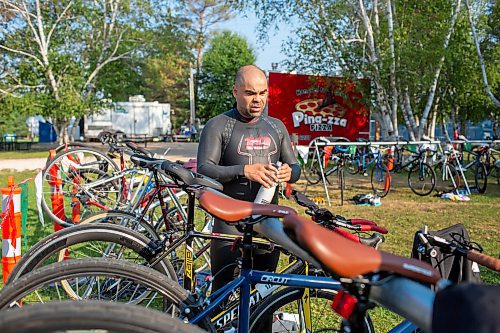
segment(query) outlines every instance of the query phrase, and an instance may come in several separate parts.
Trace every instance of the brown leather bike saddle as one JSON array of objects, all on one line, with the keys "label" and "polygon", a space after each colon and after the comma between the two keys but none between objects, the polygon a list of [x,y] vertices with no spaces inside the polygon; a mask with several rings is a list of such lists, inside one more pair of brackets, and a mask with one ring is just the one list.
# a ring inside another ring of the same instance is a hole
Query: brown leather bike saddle
[{"label": "brown leather bike saddle", "polygon": [[210,214],[217,218],[230,223],[234,223],[254,215],[258,215],[281,218],[288,215],[294,215],[298,214],[295,210],[289,207],[271,204],[261,204],[234,199],[223,194],[209,189],[199,190],[197,195],[200,206]]},{"label": "brown leather bike saddle", "polygon": [[322,264],[325,269],[341,277],[353,278],[370,273],[381,272],[392,272],[419,281],[435,284],[441,277],[439,273],[429,265],[416,259],[406,258],[376,250],[370,247],[351,241],[319,225],[308,219],[294,214],[285,215],[283,223],[285,231],[292,236],[301,247],[308,252]]}]

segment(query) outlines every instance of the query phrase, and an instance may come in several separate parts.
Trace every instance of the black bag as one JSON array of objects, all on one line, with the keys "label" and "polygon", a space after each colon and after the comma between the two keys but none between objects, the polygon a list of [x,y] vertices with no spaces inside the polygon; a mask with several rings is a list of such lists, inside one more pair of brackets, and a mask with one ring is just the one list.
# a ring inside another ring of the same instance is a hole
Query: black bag
[{"label": "black bag", "polygon": [[494,286],[492,285],[463,283],[450,286],[437,293],[435,298],[433,310],[432,329],[432,333],[500,333],[500,286]]},{"label": "black bag", "polygon": [[[465,282],[479,283],[481,282],[479,266],[463,256],[450,254],[442,251],[439,247],[435,246],[434,248],[437,252],[437,256],[435,257],[426,256],[416,250],[422,245],[420,238],[415,233],[412,250],[412,257],[431,264],[435,269],[439,271],[442,277],[450,280],[456,283]],[[469,236],[465,228],[462,224],[457,224],[441,230],[428,232],[431,234],[445,239],[450,241],[454,240],[450,234],[455,233],[461,235],[465,241],[470,241]]]}]

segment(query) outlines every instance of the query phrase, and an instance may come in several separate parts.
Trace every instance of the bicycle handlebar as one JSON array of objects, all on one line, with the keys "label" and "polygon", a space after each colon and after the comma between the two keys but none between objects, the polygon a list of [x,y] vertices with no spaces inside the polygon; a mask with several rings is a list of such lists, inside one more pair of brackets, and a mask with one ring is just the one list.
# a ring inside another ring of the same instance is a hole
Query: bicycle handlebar
[{"label": "bicycle handlebar", "polygon": [[468,252],[467,250],[467,259],[471,260],[479,264],[490,269],[500,272],[500,259],[495,258],[473,250],[469,250]]},{"label": "bicycle handlebar", "polygon": [[384,228],[379,226],[373,225],[361,225],[360,228],[360,230],[364,232],[371,231],[377,232],[382,234],[386,234],[388,233],[387,229]]},{"label": "bicycle handlebar", "polygon": [[[470,244],[474,244],[481,250],[483,249],[476,243],[470,243],[469,247],[459,243],[456,240],[452,241],[430,234],[426,234],[419,232],[418,235],[421,241],[426,248],[426,252],[431,256],[435,256],[435,249],[432,248],[432,245],[448,248],[454,253],[458,253],[470,260],[490,269],[500,272],[500,259],[495,258],[490,256],[474,250],[470,248]],[[429,239],[433,242],[430,245]]]},{"label": "bicycle handlebar", "polygon": [[356,225],[378,225],[373,221],[365,219],[350,219],[351,224]]},{"label": "bicycle handlebar", "polygon": [[125,142],[126,146],[130,148],[130,149],[134,151],[151,157],[153,156],[152,152],[147,150],[147,149],[137,146],[135,143],[131,142]]}]

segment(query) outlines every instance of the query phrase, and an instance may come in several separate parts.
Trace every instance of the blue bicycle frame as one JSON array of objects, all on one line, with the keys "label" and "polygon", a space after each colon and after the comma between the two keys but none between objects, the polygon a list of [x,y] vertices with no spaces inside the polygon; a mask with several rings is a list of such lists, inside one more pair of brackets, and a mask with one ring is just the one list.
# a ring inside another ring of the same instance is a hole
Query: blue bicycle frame
[{"label": "blue bicycle frame", "polygon": [[[237,264],[240,268],[240,276],[222,288],[216,291],[203,301],[207,305],[205,309],[193,317],[189,322],[193,324],[198,324],[203,318],[210,317],[211,313],[223,303],[235,290],[239,288],[240,294],[238,324],[238,333],[246,333],[249,331],[250,309],[251,305],[250,289],[253,284],[266,284],[316,289],[340,290],[344,288],[340,282],[330,277],[302,275],[294,274],[282,274],[253,270],[252,267],[252,235],[253,230],[252,225],[245,225],[245,230],[243,235],[242,250],[243,253]],[[410,296],[417,295],[417,300],[411,308],[415,308],[419,309],[419,304],[427,304],[418,312],[429,313],[429,300],[432,296],[432,291],[426,287],[416,282],[405,279],[396,279],[394,283],[387,283],[372,288],[380,290],[379,295],[386,295],[387,304],[392,304],[395,299],[396,308],[405,307],[406,303],[410,300]],[[403,294],[407,290],[409,294],[401,306],[399,298],[392,293],[393,287],[399,287],[400,290],[395,289],[399,294]],[[397,329],[391,332],[412,332],[409,328],[414,326],[404,323]],[[311,317],[309,312],[306,317]]]},{"label": "blue bicycle frame", "polygon": [[254,269],[242,269],[240,276],[222,288],[218,290],[208,297],[208,306],[200,313],[189,322],[195,324],[199,323],[201,319],[206,317],[226,299],[231,294],[238,288],[240,288],[240,305],[238,323],[238,333],[244,333],[248,332],[250,315],[250,288],[252,284],[257,284],[262,283],[275,285],[301,287],[308,288],[319,289],[340,290],[342,287],[340,282],[328,277],[324,277],[290,274],[281,274],[252,270]]}]

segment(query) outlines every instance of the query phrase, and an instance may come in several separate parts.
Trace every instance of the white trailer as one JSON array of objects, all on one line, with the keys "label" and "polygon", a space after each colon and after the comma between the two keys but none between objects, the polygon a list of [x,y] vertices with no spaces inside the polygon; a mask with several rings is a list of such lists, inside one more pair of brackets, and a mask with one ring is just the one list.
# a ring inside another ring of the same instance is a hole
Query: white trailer
[{"label": "white trailer", "polygon": [[129,102],[118,102],[114,103],[112,108],[104,109],[100,112],[85,118],[84,125],[84,136],[86,140],[96,138],[101,131],[121,132],[130,137],[137,137],[148,138],[159,137],[171,134],[172,127],[170,118],[171,110],[170,104],[154,102],[146,102],[142,96],[133,96],[129,98]]}]

